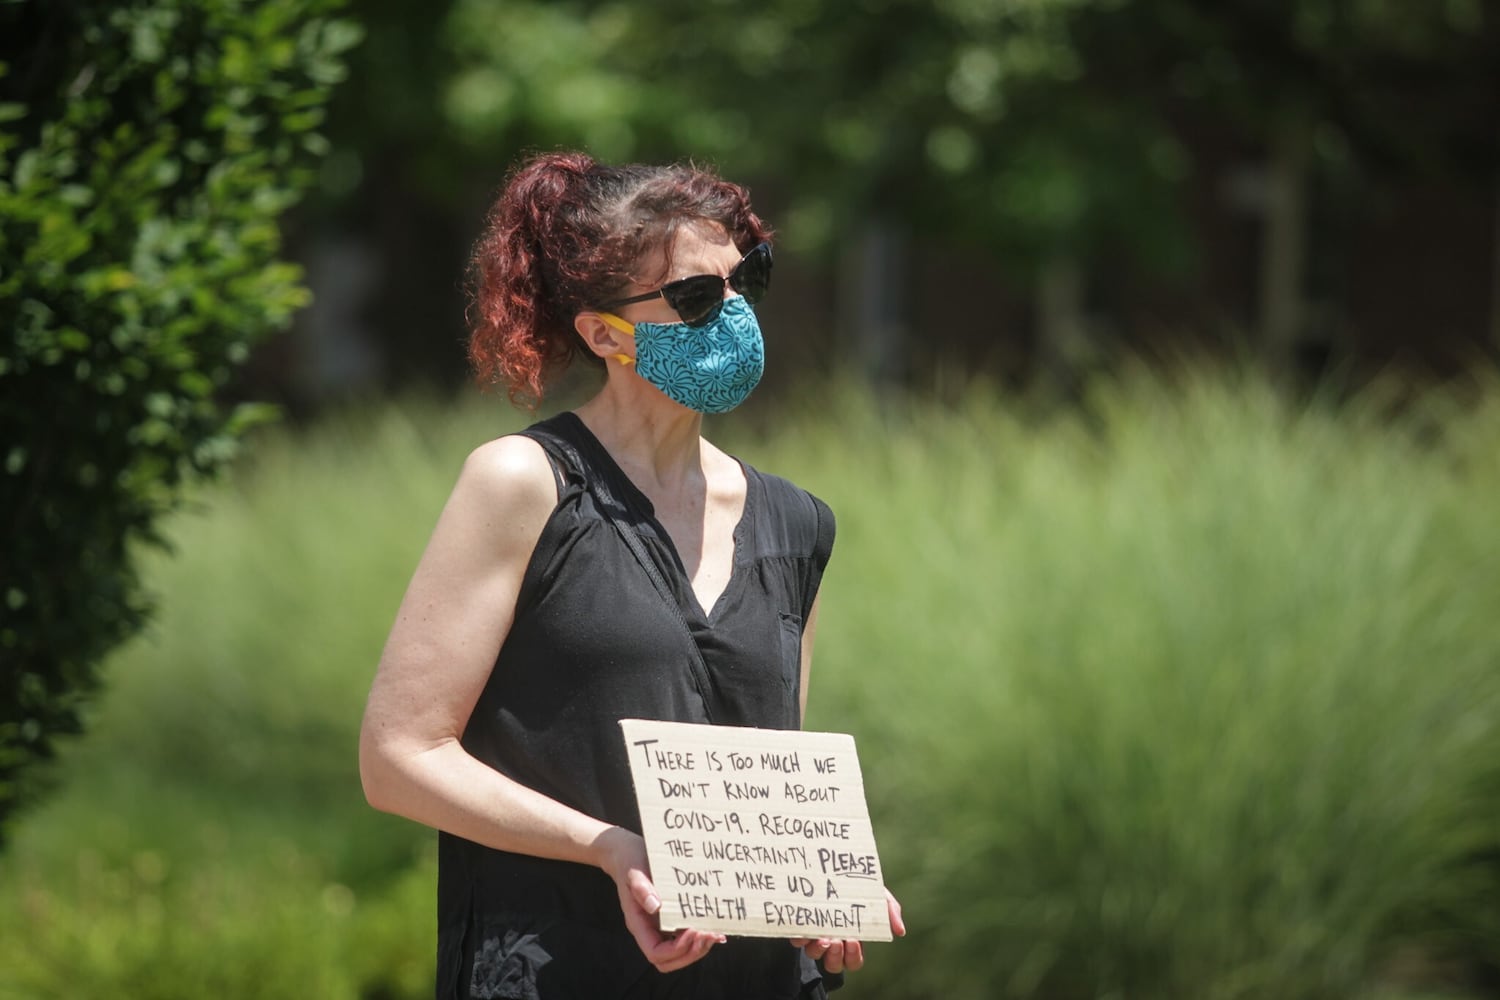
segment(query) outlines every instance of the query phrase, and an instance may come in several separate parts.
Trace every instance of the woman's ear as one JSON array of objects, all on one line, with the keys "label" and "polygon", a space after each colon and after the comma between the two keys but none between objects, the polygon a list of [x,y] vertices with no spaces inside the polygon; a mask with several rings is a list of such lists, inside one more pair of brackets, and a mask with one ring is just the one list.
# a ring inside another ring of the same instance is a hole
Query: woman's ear
[{"label": "woman's ear", "polygon": [[[600,358],[617,360],[624,364],[634,360],[634,348],[633,337],[627,335],[609,320],[617,318],[592,311],[584,311],[575,315],[574,322],[575,329],[589,350]],[[615,320],[622,326],[626,325],[623,320]]]}]

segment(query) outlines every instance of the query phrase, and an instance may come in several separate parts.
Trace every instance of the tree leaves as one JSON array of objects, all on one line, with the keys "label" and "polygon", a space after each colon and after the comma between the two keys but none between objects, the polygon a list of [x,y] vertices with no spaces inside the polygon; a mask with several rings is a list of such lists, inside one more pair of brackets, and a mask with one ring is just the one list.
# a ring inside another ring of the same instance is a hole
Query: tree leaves
[{"label": "tree leaves", "polygon": [[332,84],[343,77],[342,56],[361,36],[357,25],[330,17],[339,0],[265,0],[252,4],[151,0],[122,7],[100,0],[61,5],[30,0],[14,6],[35,30],[0,34],[0,324],[0,436],[9,446],[0,474],[0,517],[9,538],[0,566],[5,601],[0,633],[0,824],[37,791],[36,764],[52,755],[55,734],[76,731],[102,655],[139,628],[150,606],[135,577],[133,545],[154,540],[156,521],[179,502],[185,484],[218,470],[234,453],[234,437],[264,411],[223,412],[214,398],[252,342],[281,327],[308,299],[299,267],[281,261],[277,217],[297,200],[311,179],[308,158],[327,146],[316,132]]}]

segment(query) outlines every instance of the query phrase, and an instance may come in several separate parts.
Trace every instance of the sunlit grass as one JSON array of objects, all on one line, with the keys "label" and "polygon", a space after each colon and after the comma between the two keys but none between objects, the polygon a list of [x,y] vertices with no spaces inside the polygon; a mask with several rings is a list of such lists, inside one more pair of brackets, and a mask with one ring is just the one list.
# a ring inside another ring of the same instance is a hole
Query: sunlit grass
[{"label": "sunlit grass", "polygon": [[[890,427],[866,455],[867,474],[828,475],[825,488],[846,529],[829,593],[814,696],[828,725],[859,733],[889,866],[913,903],[922,961],[878,963],[905,991],[974,996],[1350,997],[1369,987],[1407,915],[1485,875],[1454,867],[1497,840],[1495,801],[1473,802],[1474,780],[1494,757],[1500,671],[1500,529],[1491,501],[1500,491],[1490,406],[1444,447],[1420,439],[1357,401],[1339,410],[1288,406],[1262,385],[1190,380],[1173,388],[1151,381],[1104,386],[1091,407],[1096,420],[1023,426],[980,397],[971,408]],[[817,468],[835,467],[842,434],[833,428]]]},{"label": "sunlit grass", "polygon": [[[911,938],[875,948],[850,997],[1409,997],[1463,992],[1462,959],[1498,961],[1500,841],[1500,516],[1500,393],[1461,406],[1437,395],[1397,415],[1375,399],[1290,404],[1256,378],[1206,377],[1102,383],[1081,411],[1038,416],[980,389],[940,407],[833,386],[761,430],[729,419],[712,428],[742,458],[805,485],[834,505],[840,532],[825,588],[807,726],[856,734],[887,877],[907,905]],[[64,790],[21,825],[0,870],[0,997],[66,997],[82,991],[140,997],[428,996],[432,953],[431,835],[362,804],[353,741],[367,685],[401,592],[466,452],[527,419],[488,399],[465,407],[397,406],[260,441],[253,464],[171,526],[177,555],[150,564],[164,610],[152,634],[116,658],[90,735],[67,756]]]}]

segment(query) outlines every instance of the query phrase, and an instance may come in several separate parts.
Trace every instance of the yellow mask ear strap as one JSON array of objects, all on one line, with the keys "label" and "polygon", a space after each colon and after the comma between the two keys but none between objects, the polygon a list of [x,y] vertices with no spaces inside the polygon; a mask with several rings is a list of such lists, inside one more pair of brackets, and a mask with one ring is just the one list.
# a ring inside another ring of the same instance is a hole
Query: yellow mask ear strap
[{"label": "yellow mask ear strap", "polygon": [[[599,317],[613,328],[629,336],[634,338],[634,328],[632,324],[613,314],[605,312],[598,312]],[[635,359],[623,353],[617,353],[611,357],[623,366],[635,364]]]},{"label": "yellow mask ear strap", "polygon": [[634,337],[634,326],[616,315],[606,312],[600,312],[596,314],[609,325],[619,331],[629,336]]}]

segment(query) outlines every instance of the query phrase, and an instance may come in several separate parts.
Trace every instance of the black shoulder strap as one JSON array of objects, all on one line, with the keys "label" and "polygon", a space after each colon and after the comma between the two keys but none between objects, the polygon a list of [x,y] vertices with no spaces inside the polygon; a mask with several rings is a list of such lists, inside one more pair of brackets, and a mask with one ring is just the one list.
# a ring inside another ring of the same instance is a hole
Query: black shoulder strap
[{"label": "black shoulder strap", "polygon": [[806,576],[804,581],[803,610],[804,620],[811,612],[811,608],[819,592],[825,568],[830,560],[836,529],[835,517],[831,509],[815,495],[807,493],[812,503],[816,521],[814,548],[807,565]]},{"label": "black shoulder strap", "polygon": [[559,431],[557,417],[537,423],[516,433],[529,438],[542,447],[552,468],[560,498],[571,479],[575,481],[581,480],[582,458],[575,443]]}]

